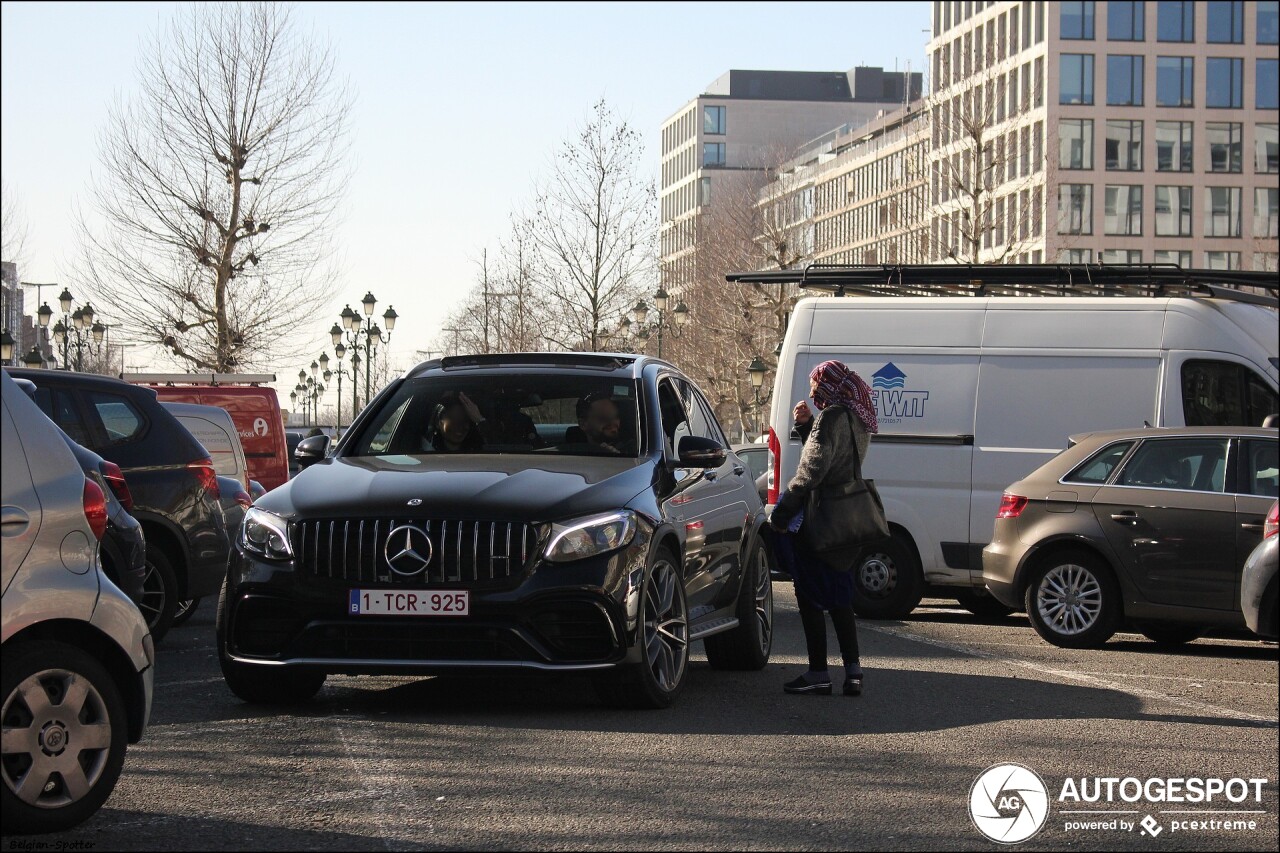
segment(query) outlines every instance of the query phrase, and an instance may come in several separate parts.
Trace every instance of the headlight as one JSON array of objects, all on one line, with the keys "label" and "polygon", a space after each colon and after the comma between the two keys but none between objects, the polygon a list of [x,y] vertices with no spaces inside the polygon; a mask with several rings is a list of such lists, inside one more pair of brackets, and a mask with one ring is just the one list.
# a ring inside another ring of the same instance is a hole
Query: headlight
[{"label": "headlight", "polygon": [[293,555],[289,542],[287,522],[278,516],[256,507],[251,507],[246,511],[242,525],[240,541],[245,550],[270,559],[283,560],[292,559]]},{"label": "headlight", "polygon": [[624,547],[632,540],[636,529],[635,514],[629,511],[621,511],[552,525],[551,535],[544,553],[545,559],[555,562],[574,561]]}]

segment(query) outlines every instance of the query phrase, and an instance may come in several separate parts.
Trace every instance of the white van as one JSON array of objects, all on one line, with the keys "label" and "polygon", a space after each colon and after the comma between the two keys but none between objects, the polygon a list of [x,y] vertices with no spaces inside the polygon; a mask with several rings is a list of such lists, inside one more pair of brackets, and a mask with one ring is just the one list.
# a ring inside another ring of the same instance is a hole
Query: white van
[{"label": "white van", "polygon": [[226,410],[216,406],[162,401],[161,405],[172,413],[177,419],[204,447],[209,453],[218,476],[229,477],[238,481],[246,491],[250,490],[246,457],[233,419]]},{"label": "white van", "polygon": [[856,370],[873,388],[880,425],[863,472],[877,483],[895,537],[867,558],[856,572],[861,615],[895,619],[910,613],[925,592],[955,597],[975,613],[1009,612],[984,592],[980,553],[991,537],[1002,491],[1064,449],[1072,433],[1138,426],[1229,425],[1257,426],[1278,408],[1277,313],[1270,298],[1215,290],[1215,296],[867,296],[801,299],[793,313],[781,350],[770,411],[771,505],[795,471],[802,445],[792,428],[792,407],[808,395],[808,373],[817,363],[836,358]]}]

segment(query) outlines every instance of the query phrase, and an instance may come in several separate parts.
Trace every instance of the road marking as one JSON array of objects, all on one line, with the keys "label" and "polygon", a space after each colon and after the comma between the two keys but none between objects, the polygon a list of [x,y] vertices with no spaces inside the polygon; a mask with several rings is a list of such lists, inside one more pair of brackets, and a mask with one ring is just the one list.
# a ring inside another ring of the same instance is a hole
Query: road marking
[{"label": "road marking", "polygon": [[966,646],[917,635],[900,629],[868,624],[864,620],[863,627],[872,631],[949,650],[958,653],[1015,666],[1041,674],[1083,683],[1091,686],[1118,691],[1149,700],[1168,703],[1201,714],[1254,722],[1265,728],[1279,728],[1280,724],[1275,719],[1173,696],[1147,689],[1134,687],[1067,670],[1052,669],[1039,662],[1024,661]]}]

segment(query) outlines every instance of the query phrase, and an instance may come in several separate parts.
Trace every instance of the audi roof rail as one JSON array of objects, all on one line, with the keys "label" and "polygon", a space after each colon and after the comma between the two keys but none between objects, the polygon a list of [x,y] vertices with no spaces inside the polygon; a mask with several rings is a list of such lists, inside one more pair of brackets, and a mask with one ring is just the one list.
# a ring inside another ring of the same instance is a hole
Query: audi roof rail
[{"label": "audi roof rail", "polygon": [[1280,282],[1273,272],[1199,269],[1185,269],[1173,264],[1010,264],[842,265],[814,263],[794,269],[728,273],[725,279],[732,283],[772,285],[797,284],[806,289],[830,292],[836,296],[1145,296],[1155,297],[1188,296],[1216,298],[1280,308]]},{"label": "audi roof rail", "polygon": [[501,366],[527,367],[532,366],[564,367],[569,366],[608,371],[618,370],[633,364],[641,357],[634,354],[623,354],[588,352],[535,352],[531,353],[498,353],[449,356],[420,363],[407,376],[416,377],[432,369],[455,370]]}]

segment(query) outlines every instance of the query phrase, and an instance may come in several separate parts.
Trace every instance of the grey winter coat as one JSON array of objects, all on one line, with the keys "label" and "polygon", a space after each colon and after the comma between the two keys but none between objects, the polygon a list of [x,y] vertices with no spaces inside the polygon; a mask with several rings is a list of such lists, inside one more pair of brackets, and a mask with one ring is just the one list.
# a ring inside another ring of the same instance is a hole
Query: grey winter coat
[{"label": "grey winter coat", "polygon": [[784,527],[800,512],[805,509],[808,493],[819,487],[845,484],[854,480],[857,461],[854,450],[864,461],[871,437],[859,418],[844,407],[833,404],[822,411],[806,425],[797,427],[805,441],[796,473],[780,496],[770,520],[775,526]]}]

